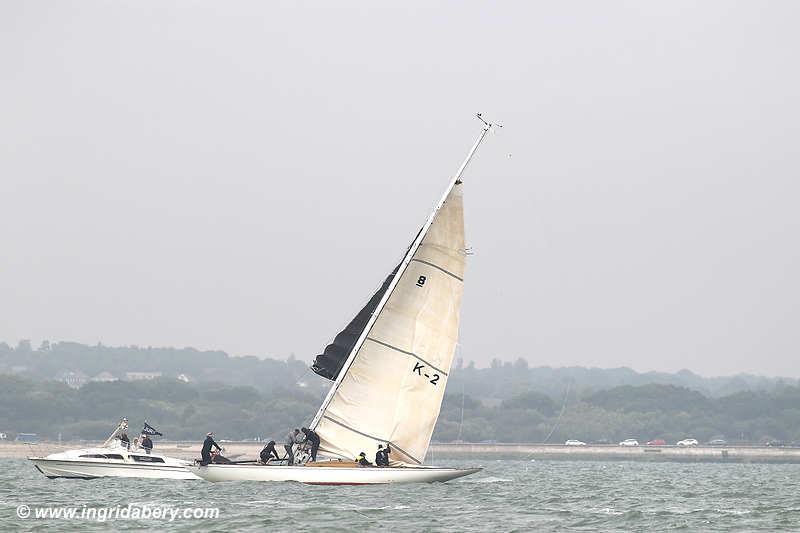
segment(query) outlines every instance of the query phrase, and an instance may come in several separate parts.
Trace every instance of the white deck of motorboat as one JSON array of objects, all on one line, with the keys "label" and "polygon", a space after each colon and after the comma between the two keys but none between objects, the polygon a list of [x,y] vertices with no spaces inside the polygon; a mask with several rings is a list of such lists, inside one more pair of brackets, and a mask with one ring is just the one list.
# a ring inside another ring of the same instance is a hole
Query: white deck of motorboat
[{"label": "white deck of motorboat", "polygon": [[39,471],[49,478],[75,478],[88,479],[104,477],[118,477],[164,479],[199,479],[185,468],[192,462],[153,453],[148,454],[142,449],[130,449],[120,445],[70,450],[41,457],[29,457]]}]

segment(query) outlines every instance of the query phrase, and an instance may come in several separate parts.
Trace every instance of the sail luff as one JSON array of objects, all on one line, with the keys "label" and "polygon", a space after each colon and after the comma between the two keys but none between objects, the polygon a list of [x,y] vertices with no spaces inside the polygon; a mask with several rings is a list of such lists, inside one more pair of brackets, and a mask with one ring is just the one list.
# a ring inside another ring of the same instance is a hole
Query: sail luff
[{"label": "sail luff", "polygon": [[332,400],[365,340],[377,319],[390,297],[417,250],[426,236],[438,213],[442,207],[456,184],[460,182],[460,178],[480,145],[491,128],[491,124],[485,122],[482,130],[468,154],[456,173],[450,181],[446,189],[406,254],[391,282],[351,351],[319,409],[308,428],[314,429],[318,426],[326,409]]}]

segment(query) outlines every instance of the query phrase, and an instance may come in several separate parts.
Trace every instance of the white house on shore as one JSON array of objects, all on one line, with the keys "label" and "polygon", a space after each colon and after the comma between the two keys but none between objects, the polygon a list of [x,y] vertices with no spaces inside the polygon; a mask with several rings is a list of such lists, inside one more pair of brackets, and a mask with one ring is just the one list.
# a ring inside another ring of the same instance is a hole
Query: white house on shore
[{"label": "white house on shore", "polygon": [[126,372],[125,377],[126,381],[133,381],[152,380],[158,378],[162,376],[162,372]]},{"label": "white house on shore", "polygon": [[71,388],[78,389],[87,383],[90,379],[85,374],[79,371],[68,371],[62,373],[58,375],[56,379],[64,383]]}]

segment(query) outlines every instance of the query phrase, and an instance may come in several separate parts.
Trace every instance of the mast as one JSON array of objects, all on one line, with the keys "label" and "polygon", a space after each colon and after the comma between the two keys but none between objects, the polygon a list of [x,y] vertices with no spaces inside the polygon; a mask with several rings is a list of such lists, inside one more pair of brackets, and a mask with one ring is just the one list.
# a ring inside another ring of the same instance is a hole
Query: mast
[{"label": "mast", "polygon": [[495,124],[488,122],[478,112],[477,117],[483,124],[482,130],[469,152],[456,173],[451,179],[441,198],[426,221],[416,238],[408,250],[396,273],[391,282],[351,350],[347,358],[319,409],[309,426],[312,430],[316,428],[353,362],[366,338],[387,302],[391,296],[396,286],[428,232],[436,217],[454,186],[461,182],[460,178],[486,135]]}]

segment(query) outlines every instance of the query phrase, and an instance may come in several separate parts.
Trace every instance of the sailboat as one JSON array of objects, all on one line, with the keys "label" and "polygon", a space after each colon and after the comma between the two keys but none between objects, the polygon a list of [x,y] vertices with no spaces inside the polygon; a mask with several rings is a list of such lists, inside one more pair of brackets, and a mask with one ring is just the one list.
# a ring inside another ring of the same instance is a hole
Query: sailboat
[{"label": "sailboat", "polygon": [[[466,255],[464,231],[462,174],[493,125],[477,115],[484,125],[467,156],[399,263],[356,316],[315,359],[311,370],[334,382],[309,427],[320,436],[319,452],[331,460],[309,462],[307,454],[299,454],[299,463],[293,466],[264,464],[213,464],[189,467],[190,471],[209,481],[249,480],[254,481],[294,481],[312,484],[367,484],[447,481],[478,472],[480,468],[459,469],[428,466],[423,464],[441,405],[457,342]],[[390,467],[361,467],[353,460],[362,452],[374,452],[379,444],[391,447]]]}]

